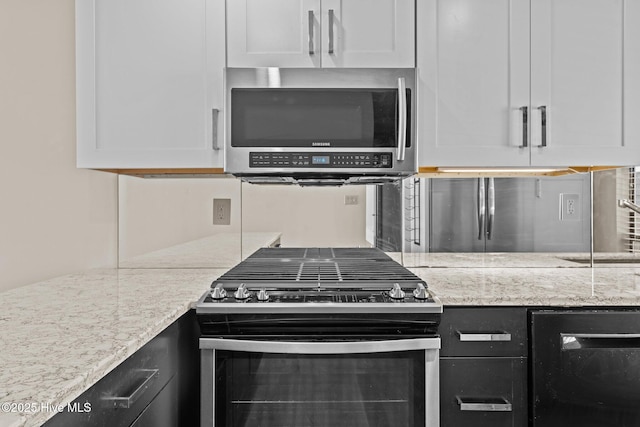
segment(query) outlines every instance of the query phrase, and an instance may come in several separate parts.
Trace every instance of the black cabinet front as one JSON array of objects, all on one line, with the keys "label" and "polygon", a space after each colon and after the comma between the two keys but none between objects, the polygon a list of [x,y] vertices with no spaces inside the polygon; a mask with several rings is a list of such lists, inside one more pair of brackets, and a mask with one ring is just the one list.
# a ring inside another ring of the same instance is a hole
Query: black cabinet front
[{"label": "black cabinet front", "polygon": [[589,427],[635,427],[640,425],[640,311],[541,311],[532,313],[533,426],[538,427],[574,426]]}]

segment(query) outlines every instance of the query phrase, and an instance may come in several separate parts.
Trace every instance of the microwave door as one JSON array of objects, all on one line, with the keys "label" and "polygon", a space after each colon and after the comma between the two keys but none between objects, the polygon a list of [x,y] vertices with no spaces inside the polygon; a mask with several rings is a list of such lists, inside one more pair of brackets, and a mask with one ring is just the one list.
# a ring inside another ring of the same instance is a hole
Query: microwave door
[{"label": "microwave door", "polygon": [[396,115],[397,91],[389,89],[360,90],[352,89],[250,89],[232,89],[232,108],[231,147],[254,147],[277,148],[293,147],[306,148],[320,147],[325,148],[396,148]]}]

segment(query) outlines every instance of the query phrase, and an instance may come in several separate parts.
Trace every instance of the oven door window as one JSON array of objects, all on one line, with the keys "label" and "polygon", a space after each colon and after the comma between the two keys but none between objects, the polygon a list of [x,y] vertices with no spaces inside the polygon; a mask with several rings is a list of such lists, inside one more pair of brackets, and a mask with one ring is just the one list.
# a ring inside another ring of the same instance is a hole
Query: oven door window
[{"label": "oven door window", "polygon": [[356,427],[425,426],[425,350],[415,350],[396,352],[357,354],[321,354],[261,353],[237,351],[219,350],[215,352],[215,426],[235,427],[256,426],[300,427],[309,426]]},{"label": "oven door window", "polygon": [[231,89],[231,146],[236,147],[320,147],[343,148],[393,148],[397,146],[397,101],[397,89]]}]

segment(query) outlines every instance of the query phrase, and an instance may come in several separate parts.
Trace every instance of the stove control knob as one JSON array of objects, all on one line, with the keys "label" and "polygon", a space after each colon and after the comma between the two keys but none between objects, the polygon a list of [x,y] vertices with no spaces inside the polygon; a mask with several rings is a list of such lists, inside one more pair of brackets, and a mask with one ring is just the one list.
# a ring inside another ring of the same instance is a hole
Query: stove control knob
[{"label": "stove control knob", "polygon": [[249,291],[247,291],[245,283],[241,283],[234,294],[235,299],[242,300],[249,298],[251,295]]},{"label": "stove control knob", "polygon": [[257,299],[260,301],[268,301],[270,298],[270,296],[265,289],[260,289],[260,290],[257,295]]},{"label": "stove control knob", "polygon": [[413,294],[414,298],[420,300],[424,300],[428,299],[429,295],[424,284],[420,283],[418,283],[415,290],[414,289]]},{"label": "stove control knob", "polygon": [[399,283],[394,283],[392,288],[389,293],[389,294],[392,299],[404,299],[405,295],[405,293],[401,288]]},{"label": "stove control knob", "polygon": [[227,297],[225,296],[227,295],[222,283],[218,283],[215,287],[211,293],[211,297],[215,300],[221,300]]}]

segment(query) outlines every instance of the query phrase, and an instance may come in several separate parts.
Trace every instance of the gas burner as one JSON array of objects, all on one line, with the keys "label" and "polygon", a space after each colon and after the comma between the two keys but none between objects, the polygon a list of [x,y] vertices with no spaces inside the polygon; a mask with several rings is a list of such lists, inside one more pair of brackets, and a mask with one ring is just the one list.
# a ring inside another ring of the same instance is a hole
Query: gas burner
[{"label": "gas burner", "polygon": [[428,288],[427,283],[393,260],[382,251],[372,248],[262,248],[213,282],[210,290],[197,303],[197,313],[345,313],[351,312],[366,313],[442,313],[442,305],[438,299]]}]

